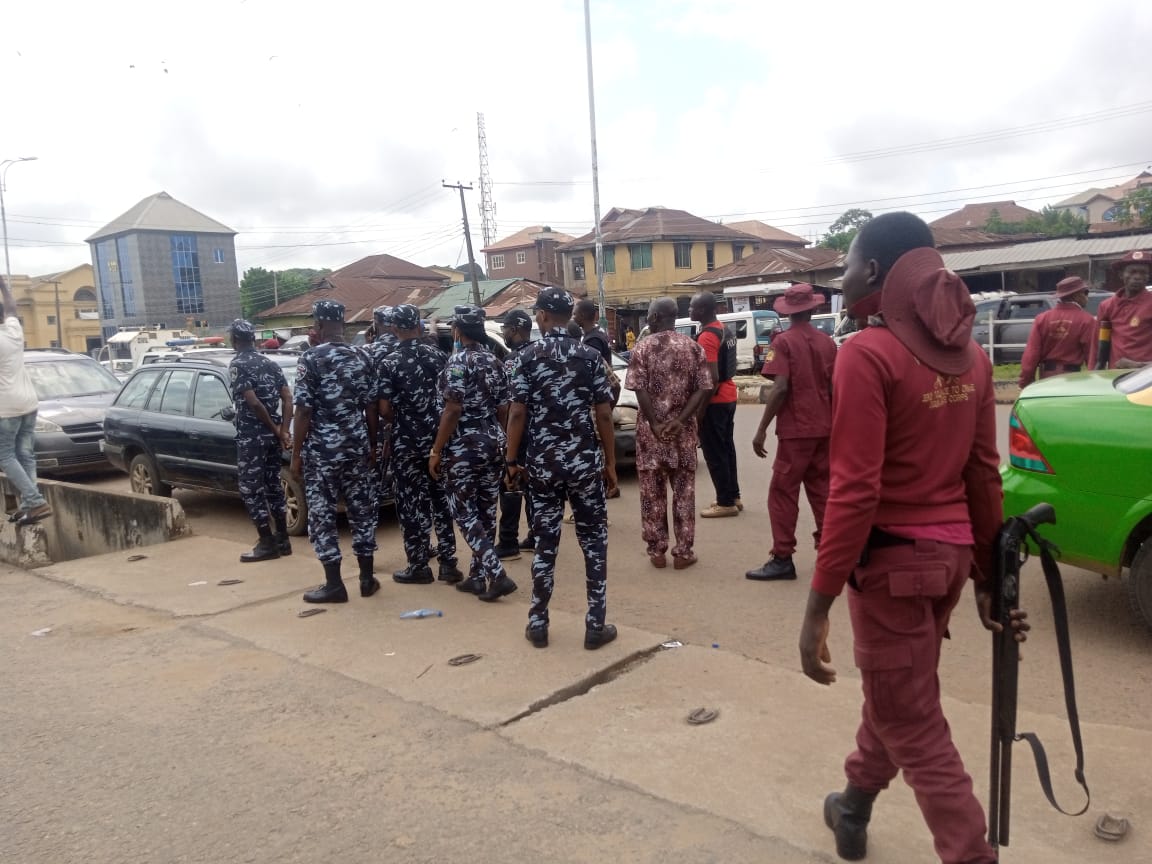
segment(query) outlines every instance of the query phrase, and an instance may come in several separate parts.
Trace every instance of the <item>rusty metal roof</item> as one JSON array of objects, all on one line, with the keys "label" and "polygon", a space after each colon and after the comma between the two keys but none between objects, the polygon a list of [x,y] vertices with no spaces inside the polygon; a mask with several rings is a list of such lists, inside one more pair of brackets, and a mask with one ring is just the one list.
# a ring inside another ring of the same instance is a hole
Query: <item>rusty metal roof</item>
[{"label": "rusty metal roof", "polygon": [[1105,260],[1118,258],[1127,252],[1139,249],[1152,249],[1152,232],[1125,236],[1104,236],[1070,237],[1021,243],[1013,245],[942,253],[946,266],[957,273],[1027,269],[1042,265],[1056,266],[1099,259]]},{"label": "rusty metal roof", "polygon": [[818,270],[839,269],[843,264],[844,254],[836,250],[819,247],[800,248],[786,247],[762,249],[743,259],[699,275],[678,284],[701,286],[732,284],[740,282],[749,283],[760,281],[781,281],[790,274],[798,275]]},{"label": "rusty metal roof", "polygon": [[396,305],[408,303],[421,307],[431,305],[446,289],[442,281],[434,285],[403,279],[352,277],[343,277],[331,274],[319,280],[314,288],[304,294],[287,300],[276,306],[259,312],[255,317],[262,319],[295,315],[311,315],[313,304],[322,299],[336,300],[346,307],[345,319],[347,323],[370,322],[374,308],[381,305]]},{"label": "rusty metal roof", "polygon": [[728,227],[757,237],[767,242],[774,247],[791,246],[798,246],[805,247],[809,245],[809,241],[804,238],[757,220],[742,221],[726,223]]},{"label": "rusty metal roof", "polygon": [[981,229],[988,221],[993,211],[997,211],[1002,223],[1019,223],[1040,215],[1035,211],[1019,206],[1013,201],[972,203],[956,211],[929,223],[931,228],[970,228]]},{"label": "rusty metal roof", "polygon": [[[659,207],[651,207],[639,210],[612,208],[601,220],[602,243],[609,245],[662,241],[707,241],[714,240],[751,243],[758,242],[758,237],[691,214],[686,211]],[[564,251],[576,251],[595,247],[595,233],[590,232],[558,248]]]},{"label": "rusty metal roof", "polygon": [[555,231],[547,230],[548,226],[531,226],[498,241],[489,246],[484,247],[481,251],[489,252],[531,247],[539,240],[550,240],[559,243],[570,243],[574,238],[570,235]]}]

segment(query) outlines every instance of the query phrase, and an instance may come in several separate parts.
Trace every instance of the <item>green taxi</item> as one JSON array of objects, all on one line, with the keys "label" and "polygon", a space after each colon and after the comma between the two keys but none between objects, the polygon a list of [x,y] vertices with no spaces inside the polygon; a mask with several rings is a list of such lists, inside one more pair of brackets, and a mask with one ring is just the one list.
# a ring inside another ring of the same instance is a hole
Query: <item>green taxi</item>
[{"label": "green taxi", "polygon": [[1044,534],[1059,547],[1061,561],[1110,576],[1125,576],[1133,609],[1152,627],[1152,365],[1135,371],[1116,370],[1059,376],[1037,382],[1024,389],[1013,407],[1009,433],[1009,464],[1002,466],[1005,514],[1020,514],[1039,502],[1049,502],[1056,510],[1057,525],[1045,527]]}]

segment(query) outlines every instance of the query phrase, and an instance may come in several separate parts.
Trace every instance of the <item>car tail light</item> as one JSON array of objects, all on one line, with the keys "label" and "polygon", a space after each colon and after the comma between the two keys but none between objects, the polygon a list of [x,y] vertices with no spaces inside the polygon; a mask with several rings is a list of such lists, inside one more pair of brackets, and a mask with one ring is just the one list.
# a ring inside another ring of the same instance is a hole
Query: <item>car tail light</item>
[{"label": "car tail light", "polygon": [[1013,412],[1010,419],[1009,441],[1010,463],[1013,467],[1049,474],[1055,473],[1015,413]]}]

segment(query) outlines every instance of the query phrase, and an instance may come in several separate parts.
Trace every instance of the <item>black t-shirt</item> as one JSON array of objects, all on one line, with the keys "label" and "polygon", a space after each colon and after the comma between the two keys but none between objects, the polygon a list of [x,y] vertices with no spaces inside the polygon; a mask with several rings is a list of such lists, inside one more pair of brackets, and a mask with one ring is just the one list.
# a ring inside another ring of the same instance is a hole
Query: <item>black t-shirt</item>
[{"label": "black t-shirt", "polygon": [[611,349],[608,337],[605,331],[598,327],[582,335],[582,342],[597,351],[608,364],[612,363]]}]

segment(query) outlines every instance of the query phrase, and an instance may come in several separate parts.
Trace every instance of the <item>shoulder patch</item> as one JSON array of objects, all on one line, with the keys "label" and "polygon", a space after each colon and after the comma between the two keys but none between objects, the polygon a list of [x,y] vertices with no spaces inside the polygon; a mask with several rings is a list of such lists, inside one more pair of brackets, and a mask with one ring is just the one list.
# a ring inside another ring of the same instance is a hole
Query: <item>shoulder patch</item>
[{"label": "shoulder patch", "polygon": [[239,370],[236,366],[231,366],[229,372],[231,382],[235,383],[239,376]]}]

